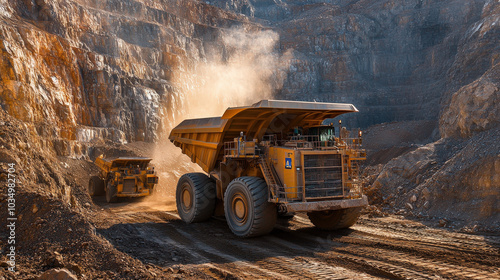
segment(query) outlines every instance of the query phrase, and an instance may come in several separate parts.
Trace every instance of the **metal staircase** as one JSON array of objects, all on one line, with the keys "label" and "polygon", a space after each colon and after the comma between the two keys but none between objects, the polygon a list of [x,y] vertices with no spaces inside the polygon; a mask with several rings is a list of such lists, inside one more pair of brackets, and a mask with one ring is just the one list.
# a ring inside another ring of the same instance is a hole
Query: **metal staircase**
[{"label": "metal staircase", "polygon": [[355,179],[359,179],[359,164],[357,161],[353,160],[352,160],[350,164],[350,167],[348,179],[349,181],[353,181]]},{"label": "metal staircase", "polygon": [[280,187],[279,183],[275,180],[275,177],[268,163],[265,159],[265,157],[261,157],[259,160],[259,165],[262,172],[265,180],[272,193],[272,197],[276,197],[279,192]]}]

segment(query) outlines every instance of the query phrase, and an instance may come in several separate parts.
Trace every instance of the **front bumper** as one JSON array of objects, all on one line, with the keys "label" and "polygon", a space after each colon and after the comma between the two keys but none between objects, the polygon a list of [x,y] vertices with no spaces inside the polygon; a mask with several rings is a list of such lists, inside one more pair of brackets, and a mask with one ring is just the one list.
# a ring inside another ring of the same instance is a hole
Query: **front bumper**
[{"label": "front bumper", "polygon": [[150,193],[149,189],[147,189],[140,193],[133,193],[121,192],[117,194],[117,197],[139,197],[148,196]]},{"label": "front bumper", "polygon": [[288,212],[309,212],[316,211],[335,210],[349,208],[368,206],[368,200],[366,195],[363,195],[362,198],[358,199],[333,200],[324,201],[304,202],[294,202],[285,204]]}]

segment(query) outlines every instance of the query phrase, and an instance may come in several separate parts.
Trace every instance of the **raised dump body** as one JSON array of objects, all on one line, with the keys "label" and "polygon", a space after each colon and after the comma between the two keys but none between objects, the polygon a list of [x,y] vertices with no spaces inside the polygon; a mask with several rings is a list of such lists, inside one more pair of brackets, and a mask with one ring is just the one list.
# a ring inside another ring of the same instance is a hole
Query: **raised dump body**
[{"label": "raised dump body", "polygon": [[325,229],[336,229],[350,226],[357,220],[361,207],[367,205],[367,199],[363,194],[358,172],[359,161],[365,159],[365,153],[361,146],[361,132],[350,138],[345,128],[322,124],[325,119],[332,119],[342,114],[359,111],[351,104],[263,100],[251,106],[230,108],[220,117],[185,120],[171,131],[170,140],[204,170],[209,176],[199,173],[187,174],[180,178],[177,188],[177,204],[180,217],[187,222],[194,222],[206,219],[212,215],[218,203],[219,212],[222,208],[232,232],[240,236],[252,236],[264,234],[271,230],[276,220],[276,213],[283,214],[298,212],[308,212],[311,220],[316,226]]},{"label": "raised dump body", "polygon": [[88,191],[91,196],[105,194],[108,202],[115,202],[118,197],[140,197],[152,194],[155,186],[158,182],[158,178],[155,173],[154,168],[149,166],[151,158],[135,157],[123,157],[111,159],[106,159],[101,156],[96,159],[95,164],[99,167],[100,171],[98,176],[93,176],[90,178]]}]

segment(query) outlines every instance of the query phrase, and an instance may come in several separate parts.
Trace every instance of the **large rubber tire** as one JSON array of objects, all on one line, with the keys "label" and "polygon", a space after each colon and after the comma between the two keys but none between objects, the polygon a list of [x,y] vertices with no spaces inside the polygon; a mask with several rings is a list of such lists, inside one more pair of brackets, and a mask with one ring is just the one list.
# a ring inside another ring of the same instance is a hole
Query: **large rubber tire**
[{"label": "large rubber tire", "polygon": [[89,181],[88,191],[90,196],[96,196],[103,195],[105,190],[104,187],[104,180],[103,180],[98,176],[91,176],[90,180]]},{"label": "large rubber tire", "polygon": [[337,210],[323,211],[311,212],[307,214],[311,222],[318,228],[324,230],[331,230],[342,229],[347,228],[355,224],[359,217],[363,208],[364,207],[357,207],[351,208]]},{"label": "large rubber tire", "polygon": [[116,185],[114,185],[112,180],[108,180],[106,191],[106,200],[108,203],[112,203],[117,202],[118,198],[116,195],[117,195],[117,189]]},{"label": "large rubber tire", "polygon": [[232,232],[239,237],[253,237],[267,234],[273,229],[277,219],[277,208],[275,204],[268,202],[268,188],[266,183],[263,179],[256,177],[239,177],[230,182],[226,190],[224,198],[224,209],[226,220]]},{"label": "large rubber tire", "polygon": [[177,185],[176,194],[176,202],[179,215],[184,222],[189,223],[201,222],[209,219],[214,214],[216,199],[216,189],[215,182],[203,173],[187,173],[180,178]]}]

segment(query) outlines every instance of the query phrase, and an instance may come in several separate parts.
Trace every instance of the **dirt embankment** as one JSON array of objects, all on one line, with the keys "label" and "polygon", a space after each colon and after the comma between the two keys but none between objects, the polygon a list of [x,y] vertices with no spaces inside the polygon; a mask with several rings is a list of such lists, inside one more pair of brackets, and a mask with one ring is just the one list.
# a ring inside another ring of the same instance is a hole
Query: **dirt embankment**
[{"label": "dirt embankment", "polygon": [[[3,184],[8,173],[8,163],[15,163],[16,187],[15,199],[16,235],[16,273],[9,272],[6,267],[2,267],[2,274],[8,279],[31,279],[48,269],[65,267],[82,279],[108,279],[114,275],[119,278],[126,277],[146,278],[153,277],[145,265],[118,251],[105,239],[96,232],[96,225],[107,216],[93,203],[86,189],[89,176],[98,170],[87,157],[78,158],[60,157],[56,155],[53,147],[49,146],[52,142],[34,136],[33,128],[16,119],[11,117],[0,109],[0,163],[0,175]],[[119,154],[134,154],[132,150],[112,144],[104,145],[95,146],[95,152],[101,150]],[[2,266],[6,266],[7,237],[10,233],[3,225],[0,230],[0,246],[2,250]],[[6,195],[2,194],[0,198],[0,220],[7,221]]]},{"label": "dirt embankment", "polygon": [[366,192],[369,196],[371,204],[384,212],[402,214],[408,217],[435,219],[437,224],[457,229],[499,231],[500,210],[497,202],[500,189],[500,180],[498,176],[500,164],[498,153],[500,149],[498,142],[500,129],[494,128],[474,134],[468,138],[445,138],[439,139],[436,124],[420,122],[401,122],[374,126],[368,129],[364,141],[368,156],[364,171],[366,178]]}]

